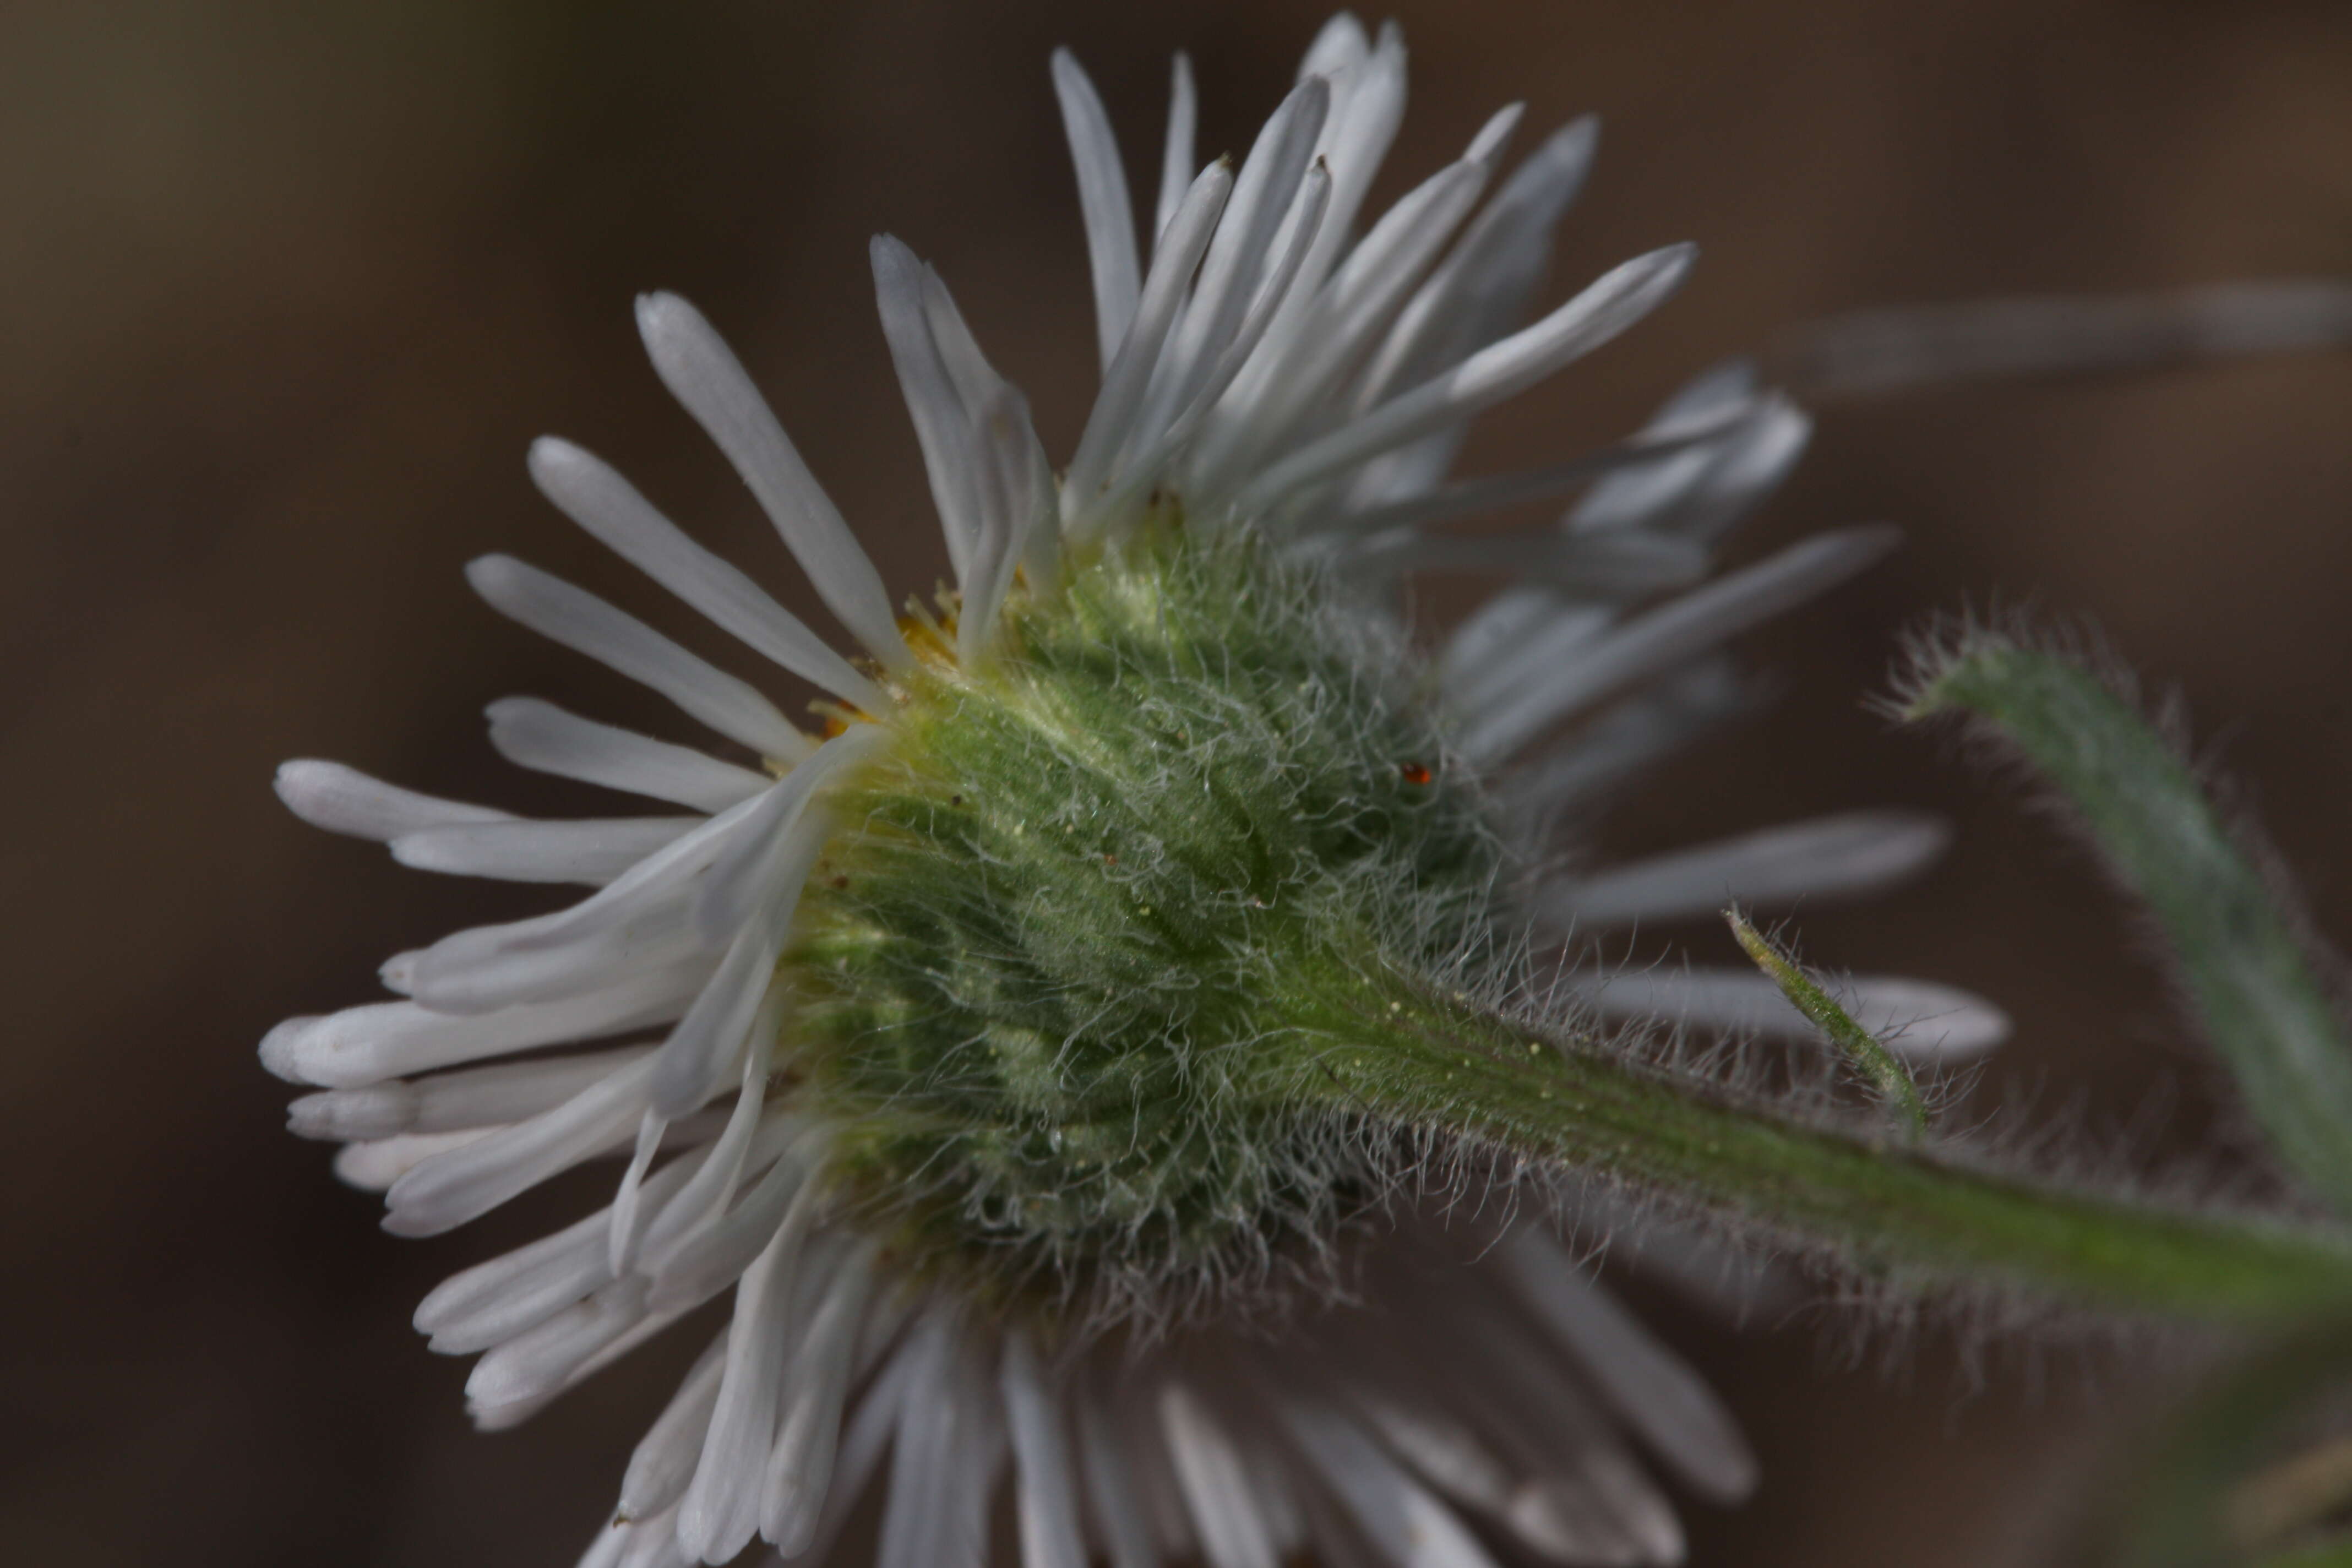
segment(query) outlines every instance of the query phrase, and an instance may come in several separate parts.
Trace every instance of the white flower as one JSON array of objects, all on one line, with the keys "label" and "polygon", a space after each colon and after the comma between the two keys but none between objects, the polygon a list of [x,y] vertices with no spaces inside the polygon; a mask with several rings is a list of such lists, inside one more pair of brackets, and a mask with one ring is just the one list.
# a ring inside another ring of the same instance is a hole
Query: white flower
[{"label": "white flower", "polygon": [[[555,505],[671,592],[834,701],[829,740],[805,734],[765,695],[611,605],[507,556],[477,561],[468,578],[500,612],[649,686],[741,750],[751,766],[512,698],[489,709],[492,744],[517,764],[665,803],[667,814],[551,823],[415,795],[320,761],[287,763],[278,791],[308,822],[380,841],[415,868],[597,889],[551,915],[458,932],[383,966],[396,1000],[282,1024],[261,1047],[271,1071],[321,1089],[294,1104],[295,1131],[343,1142],[337,1173],[388,1194],[386,1229],[414,1237],[448,1231],[583,1161],[628,1156],[614,1203],[562,1232],[451,1278],[415,1313],[436,1351],[480,1354],[467,1394],[483,1427],[510,1426],[730,1286],[734,1315],[640,1446],[586,1563],[723,1563],[760,1536],[790,1555],[819,1552],[887,1462],[881,1562],[900,1568],[984,1560],[992,1506],[1008,1472],[1024,1563],[1268,1568],[1299,1552],[1434,1565],[1486,1562],[1478,1524],[1563,1563],[1674,1562],[1680,1528],[1635,1448],[1703,1498],[1738,1498],[1754,1463],[1715,1399],[1538,1227],[1491,1217],[1443,1228],[1425,1214],[1338,1242],[1355,1289],[1266,1330],[1199,1313],[1169,1329],[1132,1293],[1083,1334],[932,1259],[837,1181],[859,1129],[829,1110],[821,1063],[796,1060],[793,965],[812,877],[843,845],[842,791],[918,752],[939,691],[985,697],[1018,605],[1044,622],[1155,529],[1245,529],[1367,588],[1425,568],[1502,571],[1517,579],[1448,640],[1434,663],[1446,755],[1520,816],[1581,804],[1740,705],[1723,643],[1870,563],[1887,542],[1877,531],[1824,536],[1704,584],[1712,545],[1780,480],[1805,442],[1806,418],[1735,365],[1700,378],[1634,438],[1532,475],[1447,480],[1467,419],[1605,342],[1672,291],[1692,258],[1679,247],[1624,264],[1530,326],[1520,326],[1594,145],[1591,121],[1568,125],[1501,176],[1517,107],[1373,223],[1359,211],[1403,108],[1402,40],[1330,23],[1241,166],[1194,163],[1192,87],[1181,58],[1146,266],[1107,115],[1075,61],[1055,58],[1093,265],[1104,386],[1058,482],[1016,392],[992,370],[937,276],[895,239],[874,245],[880,311],[953,562],[952,627],[908,618],[737,361],[693,306],[667,294],[640,300],[637,320],[656,371],[740,472],[859,655],[846,659],[737,569],[696,544],[595,457],[554,438],[532,447],[530,472]],[[1815,821],[1543,886],[1532,912],[1585,932],[1885,885],[1943,846],[1933,821],[1871,813]],[[1577,981],[1601,1012],[1791,1037],[1805,1027],[1759,975],[1683,971]],[[1863,980],[1853,999],[1864,1020],[1948,1051],[1982,1048],[2003,1026],[1982,1003],[1919,982]],[[1589,486],[1559,527],[1465,539],[1432,528],[1465,511]],[[538,1047],[635,1037],[644,1042],[545,1056]]]}]

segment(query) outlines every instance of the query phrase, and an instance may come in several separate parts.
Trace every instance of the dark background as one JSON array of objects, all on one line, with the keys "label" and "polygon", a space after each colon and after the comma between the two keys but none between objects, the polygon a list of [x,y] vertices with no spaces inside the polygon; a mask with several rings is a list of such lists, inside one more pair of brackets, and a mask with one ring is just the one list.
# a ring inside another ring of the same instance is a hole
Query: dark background
[{"label": "dark background", "polygon": [[[421,1290],[568,1202],[414,1245],[375,1232],[375,1201],[331,1182],[324,1149],[290,1141],[251,1047],[278,1016],[362,1000],[385,953],[530,900],[394,868],[375,849],[299,827],[268,789],[279,758],[331,755],[416,786],[542,810],[585,804],[494,766],[476,714],[513,689],[654,724],[657,705],[494,618],[463,590],[460,563],[507,547],[648,608],[658,604],[530,493],[523,446],[551,428],[595,446],[711,542],[758,562],[796,610],[809,602],[733,479],[641,363],[627,304],[641,288],[686,291],[727,331],[901,592],[944,563],[871,308],[863,241],[887,226],[939,263],[1001,367],[1032,393],[1049,447],[1066,456],[1092,382],[1091,304],[1045,52],[1067,41],[1095,72],[1148,192],[1171,47],[1195,52],[1207,152],[1245,144],[1324,12],[1318,3],[1088,5],[18,4],[0,17],[0,879],[8,1031],[0,1088],[0,1537],[20,1563],[569,1563],[676,1368],[645,1354],[516,1435],[474,1436],[460,1414],[461,1363],[430,1357],[405,1324]],[[1414,100],[1384,191],[1449,159],[1492,107],[1523,96],[1536,134],[1587,108],[1604,115],[1603,159],[1565,235],[1552,297],[1637,249],[1691,237],[1706,250],[1697,279],[1651,324],[1486,424],[1474,467],[1551,456],[1618,434],[1705,361],[1822,312],[1918,300],[2352,271],[2352,6],[2031,0],[1797,5],[1405,5]],[[1913,541],[1895,562],[1755,645],[1791,688],[1773,719],[1687,760],[1613,821],[1613,843],[1637,849],[1849,804],[1933,802],[1964,819],[1959,855],[1911,892],[1801,922],[1814,956],[1975,985],[2020,1018],[1993,1081],[2113,1124],[2178,1080],[2179,1137],[2206,1125],[2200,1071],[2094,878],[2012,799],[1862,713],[1901,627],[1927,609],[2001,595],[2094,615],[2142,668],[2179,685],[2306,879],[2322,925],[2350,936],[2352,363],[2340,356],[2102,382],[1958,389],[1829,413],[1801,475],[1741,543],[1752,552],[1822,526],[1894,519]],[[1888,1375],[1834,1365],[1816,1321],[1738,1337],[1672,1315],[1664,1324],[1727,1390],[1766,1457],[1765,1487],[1743,1511],[1691,1510],[1700,1563],[1979,1564],[2015,1561],[2160,1374],[2127,1360],[2043,1392],[2006,1356],[1971,1398],[1937,1336]]]}]

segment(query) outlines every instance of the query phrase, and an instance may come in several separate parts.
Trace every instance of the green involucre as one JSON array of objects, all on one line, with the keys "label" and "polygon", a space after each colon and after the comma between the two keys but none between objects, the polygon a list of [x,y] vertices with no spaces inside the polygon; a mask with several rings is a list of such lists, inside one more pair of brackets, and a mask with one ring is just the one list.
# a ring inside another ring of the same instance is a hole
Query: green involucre
[{"label": "green involucre", "polygon": [[1301,978],[1389,961],[1423,971],[1488,945],[1504,854],[1475,788],[1448,767],[1405,658],[1361,613],[1335,609],[1328,589],[1241,535],[1165,527],[1079,572],[1045,604],[1014,603],[999,654],[978,671],[930,664],[904,682],[889,753],[834,798],[837,835],[812,888],[782,975],[798,999],[787,1037],[814,1103],[835,1131],[834,1166],[857,1198],[893,1225],[910,1258],[973,1275],[984,1289],[1089,1296],[1095,1307],[1165,1312],[1171,1293],[1214,1297],[1226,1284],[1315,1256],[1347,1207],[1368,1195],[1350,1139],[1319,1110],[1303,1116],[1281,1091],[1280,1001]]}]

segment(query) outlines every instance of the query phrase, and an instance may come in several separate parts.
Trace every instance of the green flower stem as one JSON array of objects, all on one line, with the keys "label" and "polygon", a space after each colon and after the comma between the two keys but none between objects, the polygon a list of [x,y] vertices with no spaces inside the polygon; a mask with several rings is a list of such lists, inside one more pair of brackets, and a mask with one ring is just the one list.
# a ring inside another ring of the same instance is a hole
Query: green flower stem
[{"label": "green flower stem", "polygon": [[1519,1156],[1611,1176],[1697,1205],[1768,1239],[1826,1250],[1861,1273],[1905,1289],[2012,1286],[2085,1307],[2229,1322],[2273,1321],[2352,1300],[2352,1236],[2292,1224],[2176,1211],[2053,1190],[1964,1166],[1920,1150],[1874,1143],[1748,1108],[1584,1042],[1554,1038],[1393,974],[1338,967],[1290,987],[1286,1095],[1366,1114],[1377,1121],[1484,1139]]},{"label": "green flower stem", "polygon": [[1904,715],[1913,721],[1960,710],[1990,725],[2067,796],[2119,880],[2147,905],[2178,957],[2182,984],[2255,1119],[2285,1164],[2340,1211],[2352,1214],[2352,1047],[2278,900],[2173,748],[2134,710],[2090,673],[2063,660],[1987,637],[1966,645],[1926,682]]},{"label": "green flower stem", "polygon": [[1742,949],[1800,1012],[1829,1038],[1858,1073],[1869,1083],[1896,1124],[1914,1138],[1926,1134],[1928,1114],[1910,1073],[1897,1058],[1844,1011],[1822,986],[1735,909],[1725,912],[1731,930]]}]

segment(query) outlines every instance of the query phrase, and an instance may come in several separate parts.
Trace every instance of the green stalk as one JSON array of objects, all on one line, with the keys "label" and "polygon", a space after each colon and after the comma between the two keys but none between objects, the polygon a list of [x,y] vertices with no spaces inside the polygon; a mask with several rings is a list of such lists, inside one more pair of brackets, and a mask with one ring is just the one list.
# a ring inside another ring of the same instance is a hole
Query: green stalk
[{"label": "green stalk", "polygon": [[1923,682],[1903,715],[1912,721],[1956,712],[1975,716],[2063,791],[2119,882],[2147,904],[2177,958],[2182,988],[2232,1075],[2249,1111],[2286,1166],[2340,1212],[2352,1214],[2352,1046],[2280,900],[2176,752],[2134,709],[2083,668],[1990,635],[1966,641]]},{"label": "green stalk", "polygon": [[1837,1133],[1753,1108],[1586,1042],[1559,1039],[1396,975],[1334,970],[1291,991],[1287,1094],[1396,1125],[1439,1129],[1485,1141],[1528,1159],[1613,1177],[1696,1205],[1777,1241],[1827,1250],[1853,1270],[1903,1289],[1928,1290],[2007,1285],[2086,1308],[2244,1324],[2282,1320],[2352,1300],[2352,1237],[2307,1225],[2179,1211],[2057,1190],[1962,1165],[1931,1152]]}]

